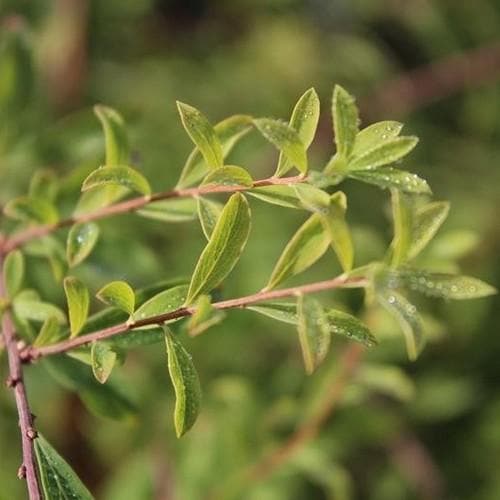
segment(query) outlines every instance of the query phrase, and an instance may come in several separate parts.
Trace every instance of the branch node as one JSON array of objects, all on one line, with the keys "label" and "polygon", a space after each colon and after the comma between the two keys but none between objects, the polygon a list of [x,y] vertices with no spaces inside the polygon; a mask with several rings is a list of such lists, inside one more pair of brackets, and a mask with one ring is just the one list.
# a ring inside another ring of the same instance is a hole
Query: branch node
[{"label": "branch node", "polygon": [[26,466],[23,464],[22,463],[18,470],[17,475],[17,476],[20,480],[25,479],[26,479]]},{"label": "branch node", "polygon": [[15,388],[18,383],[20,383],[22,379],[19,377],[13,377],[10,375],[6,378],[5,385],[9,388]]},{"label": "branch node", "polygon": [[26,436],[32,441],[38,437],[38,434],[35,428],[31,427],[28,427],[26,431]]}]

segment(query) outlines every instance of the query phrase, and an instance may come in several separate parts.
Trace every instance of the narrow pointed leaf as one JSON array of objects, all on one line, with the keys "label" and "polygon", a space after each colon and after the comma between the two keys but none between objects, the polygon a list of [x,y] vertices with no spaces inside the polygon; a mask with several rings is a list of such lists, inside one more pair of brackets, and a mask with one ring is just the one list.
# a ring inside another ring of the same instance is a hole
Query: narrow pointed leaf
[{"label": "narrow pointed leaf", "polygon": [[405,156],[414,149],[418,142],[418,138],[413,136],[404,136],[402,137],[397,137],[377,145],[363,154],[349,161],[348,168],[350,171],[365,170],[369,170],[396,162]]},{"label": "narrow pointed leaf", "polygon": [[211,200],[205,198],[199,197],[197,201],[198,205],[198,215],[203,232],[208,241],[209,240],[219,218],[221,213],[222,213],[223,205],[218,202]]},{"label": "narrow pointed leaf", "polygon": [[102,105],[98,105],[94,107],[94,111],[101,123],[105,137],[105,166],[114,166],[122,164],[127,164],[129,160],[129,148],[127,135],[123,119],[119,113],[113,109]]},{"label": "narrow pointed leaf", "polygon": [[42,326],[38,335],[33,343],[34,347],[39,347],[52,344],[61,338],[60,331],[60,325],[57,317],[51,316],[46,319]]},{"label": "narrow pointed leaf", "polygon": [[207,245],[201,254],[192,276],[187,298],[185,304],[191,304],[199,295],[208,293],[221,283],[230,272],[236,264],[247,241],[250,230],[250,211],[248,203],[245,197],[239,193],[234,193],[226,204],[219,218]]},{"label": "narrow pointed leaf", "polygon": [[48,500],[62,499],[83,500],[94,500],[91,494],[70,466],[46,440],[40,433],[34,441],[34,449],[38,467],[39,475],[44,496]]},{"label": "narrow pointed leaf", "polygon": [[391,197],[394,231],[394,237],[391,245],[392,255],[392,266],[396,267],[404,263],[407,259],[412,244],[413,222],[413,203],[409,197],[394,188],[391,192]]},{"label": "narrow pointed leaf", "polygon": [[321,215],[321,221],[328,235],[332,247],[335,252],[344,272],[348,272],[352,269],[354,258],[354,250],[350,230],[345,218],[346,206],[346,198],[344,193],[339,191],[331,196],[331,200],[328,215]]},{"label": "narrow pointed leaf", "polygon": [[137,213],[142,216],[147,218],[169,222],[182,222],[195,220],[197,216],[197,206],[195,198],[180,198],[178,199],[162,200],[162,201],[151,203],[138,211]]},{"label": "narrow pointed leaf", "polygon": [[96,244],[99,236],[99,226],[93,222],[86,223],[81,223],[73,225],[70,230],[67,238],[66,251],[67,260],[70,267],[76,266],[88,257]]},{"label": "narrow pointed leaf", "polygon": [[395,121],[383,121],[372,124],[360,131],[356,136],[354,146],[352,152],[352,158],[360,156],[371,150],[375,147],[392,139],[398,136],[403,127],[402,123]]},{"label": "narrow pointed leaf", "polygon": [[23,196],[10,201],[5,205],[3,210],[4,214],[11,218],[18,220],[43,224],[55,224],[59,218],[58,212],[52,203],[46,199]]},{"label": "narrow pointed leaf", "polygon": [[177,310],[185,303],[188,289],[187,285],[179,285],[161,292],[155,295],[140,306],[135,312],[133,316],[135,321],[171,312]]},{"label": "narrow pointed leaf", "polygon": [[64,279],[64,286],[68,307],[71,334],[70,338],[77,336],[85,324],[88,315],[89,307],[89,291],[81,281],[74,277],[68,277]]},{"label": "narrow pointed leaf", "polygon": [[114,281],[107,284],[102,288],[99,291],[96,296],[99,300],[108,305],[121,309],[129,314],[133,314],[135,306],[135,295],[133,290],[128,283],[121,281]]},{"label": "narrow pointed leaf", "polygon": [[347,91],[340,86],[336,85],[333,92],[332,109],[335,141],[338,154],[346,158],[350,155],[353,148],[358,130],[358,120],[359,122],[358,111],[354,97],[350,95]]},{"label": "narrow pointed leaf", "polygon": [[201,185],[202,187],[215,186],[232,186],[251,187],[253,184],[253,180],[249,173],[244,168],[231,165],[227,165],[212,171],[206,176]]},{"label": "narrow pointed leaf", "polygon": [[322,190],[311,185],[303,183],[294,186],[295,191],[303,206],[305,208],[310,211],[322,214],[328,214],[330,205],[330,198],[329,194]]},{"label": "narrow pointed leaf", "polygon": [[82,191],[86,191],[101,186],[111,185],[124,187],[147,196],[152,192],[149,184],[145,177],[137,171],[127,166],[113,166],[111,167],[102,167],[92,172],[84,181],[82,187]]},{"label": "narrow pointed leaf", "polygon": [[304,271],[316,262],[326,251],[330,243],[330,238],[328,233],[323,226],[319,215],[313,213],[306,221],[296,232],[285,248],[276,265],[267,284],[266,289],[270,289],[274,288],[289,278]]},{"label": "narrow pointed leaf", "polygon": [[378,343],[376,339],[367,327],[358,319],[354,316],[339,310],[333,309],[328,309],[325,312],[329,328],[332,335],[340,335],[349,339],[360,343],[368,347],[373,347]]},{"label": "narrow pointed leaf", "polygon": [[181,344],[167,327],[165,327],[165,337],[167,352],[169,374],[174,388],[176,399],[174,414],[174,424],[177,437],[179,438],[187,432],[194,424],[200,411],[201,401],[201,389],[199,379],[191,357]]},{"label": "narrow pointed leaf", "polygon": [[324,359],[329,349],[331,339],[331,335],[324,309],[318,301],[308,296],[300,295],[297,301],[298,329],[300,343],[302,351],[306,373],[312,374]]},{"label": "narrow pointed leaf", "polygon": [[375,185],[383,189],[394,188],[407,193],[422,194],[431,194],[431,190],[427,182],[415,174],[390,167],[382,167],[374,170],[364,170],[349,172],[348,177],[370,184]]},{"label": "narrow pointed leaf", "polygon": [[[252,128],[252,117],[245,115],[234,115],[216,124],[214,128],[216,134],[222,147],[223,158],[226,158],[240,139],[250,132]],[[177,187],[182,188],[193,185],[203,178],[209,169],[197,147],[190,154],[182,171]]]},{"label": "narrow pointed leaf", "polygon": [[183,126],[190,137],[201,153],[209,169],[215,169],[223,166],[223,153],[221,144],[214,129],[205,116],[200,111],[193,107],[177,101],[177,105]]},{"label": "narrow pointed leaf", "polygon": [[298,321],[297,312],[297,307],[296,303],[288,302],[266,302],[248,306],[245,308],[276,320],[290,324],[297,325]]},{"label": "narrow pointed leaf", "polygon": [[201,295],[195,303],[195,312],[189,319],[187,323],[187,328],[189,335],[196,336],[202,333],[211,327],[221,322],[226,317],[224,312],[213,307],[211,303],[209,295]]},{"label": "narrow pointed leaf", "polygon": [[6,257],[3,265],[3,269],[5,285],[8,297],[13,298],[21,289],[24,277],[25,264],[23,255],[20,250],[16,250],[9,253]]},{"label": "narrow pointed leaf", "polygon": [[287,158],[291,165],[296,167],[301,173],[306,173],[308,168],[306,150],[305,146],[296,130],[284,122],[279,120],[264,118],[254,119],[254,124],[264,137],[276,147]]},{"label": "narrow pointed leaf", "polygon": [[394,291],[382,291],[377,294],[378,302],[398,321],[405,337],[407,353],[410,360],[415,360],[423,349],[425,341],[422,324],[415,306],[410,303],[405,297]]},{"label": "narrow pointed leaf", "polygon": [[246,193],[265,202],[276,205],[288,208],[295,208],[299,209],[303,207],[293,187],[294,186],[279,185],[267,186],[252,189]]},{"label": "narrow pointed leaf", "polygon": [[95,377],[101,384],[104,384],[108,379],[117,360],[117,354],[111,347],[109,343],[100,341],[102,342],[95,342],[92,344],[91,353],[92,370]]},{"label": "narrow pointed leaf", "polygon": [[[306,150],[310,145],[314,138],[319,119],[320,107],[319,99],[314,88],[311,88],[302,95],[295,106],[289,123],[290,127],[296,130]],[[279,160],[275,176],[281,176],[287,173],[293,166],[284,154],[280,153]]]}]

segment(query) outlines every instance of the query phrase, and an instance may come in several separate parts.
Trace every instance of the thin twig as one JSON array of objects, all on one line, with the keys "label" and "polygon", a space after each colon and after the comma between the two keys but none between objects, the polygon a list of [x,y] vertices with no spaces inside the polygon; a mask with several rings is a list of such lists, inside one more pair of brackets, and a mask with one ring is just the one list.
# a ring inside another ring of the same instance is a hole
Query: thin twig
[{"label": "thin twig", "polygon": [[276,185],[290,185],[304,182],[307,178],[304,174],[298,176],[281,178],[273,177],[254,181],[252,186],[209,185],[192,188],[180,189],[157,193],[147,196],[142,196],[126,200],[100,209],[86,214],[75,215],[61,220],[58,223],[34,226],[10,236],[4,243],[4,253],[8,253],[32,240],[48,235],[60,229],[79,223],[83,223],[97,220],[120,214],[136,211],[151,203],[163,200],[188,197],[193,197],[210,194],[223,193],[230,193],[244,191],[254,188]]},{"label": "thin twig", "polygon": [[[192,315],[195,309],[191,307],[182,307],[177,310],[131,322],[123,323],[54,344],[38,348],[31,346],[26,347],[21,353],[22,361],[29,362],[50,355],[59,354],[95,341],[100,341],[131,330],[150,325],[162,324],[167,321]],[[342,276],[333,279],[279,290],[265,291],[242,297],[213,303],[213,307],[217,309],[226,309],[243,308],[252,304],[301,294],[306,294],[343,287],[363,287],[367,285],[366,278],[350,278]]]},{"label": "thin twig", "polygon": [[[6,384],[13,389],[18,413],[22,442],[23,463],[20,468],[18,473],[19,477],[26,478],[29,495],[30,500],[41,500],[41,495],[34,452],[33,441],[38,436],[34,426],[33,417],[29,405],[23,377],[23,369],[16,338],[15,331],[10,312],[8,308],[3,311],[2,318],[2,330],[4,342],[8,357],[9,369],[9,376]],[[3,272],[3,264],[4,256],[0,253],[0,298],[6,300],[7,298]]]}]

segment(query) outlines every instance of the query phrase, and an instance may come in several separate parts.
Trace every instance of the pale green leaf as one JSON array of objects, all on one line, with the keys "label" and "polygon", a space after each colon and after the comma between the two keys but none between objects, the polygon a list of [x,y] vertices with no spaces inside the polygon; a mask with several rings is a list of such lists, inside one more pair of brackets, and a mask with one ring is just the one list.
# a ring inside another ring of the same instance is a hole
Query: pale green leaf
[{"label": "pale green leaf", "polygon": [[[226,158],[239,140],[247,134],[252,128],[252,117],[245,115],[234,115],[216,124],[214,129],[222,147],[223,158]],[[190,154],[182,171],[177,187],[182,188],[193,185],[203,178],[209,170],[197,147]]]},{"label": "pale green leaf", "polygon": [[331,195],[329,211],[327,215],[321,215],[321,221],[325,229],[329,236],[330,243],[338,258],[344,272],[348,272],[352,269],[354,257],[354,250],[350,230],[345,218],[346,206],[346,198],[344,193],[339,191]]},{"label": "pale green leaf", "polygon": [[348,171],[369,170],[396,162],[405,156],[414,149],[418,142],[418,138],[413,136],[404,136],[402,137],[397,137],[377,145],[363,154],[349,161],[348,166]]},{"label": "pale green leaf", "polygon": [[24,259],[22,252],[18,250],[16,250],[9,253],[6,257],[3,266],[3,271],[6,291],[9,298],[13,298],[21,289],[24,277],[25,266]]},{"label": "pale green leaf", "polygon": [[72,225],[67,238],[66,249],[66,253],[68,264],[72,267],[77,265],[87,258],[87,257],[92,251],[97,242],[99,235],[99,226],[93,222],[89,222],[85,223],[80,223]]},{"label": "pale green leaf", "polygon": [[393,267],[397,267],[406,261],[412,244],[413,228],[413,217],[414,209],[412,200],[406,195],[395,189],[391,189],[391,196],[392,210],[394,229],[394,236],[391,245],[392,257],[391,262]]},{"label": "pale green leaf", "polygon": [[138,211],[136,212],[140,215],[147,218],[169,222],[182,222],[194,220],[197,216],[197,206],[195,198],[179,198],[177,199],[171,199],[150,203]]},{"label": "pale green leaf", "polygon": [[192,314],[187,323],[187,328],[189,335],[196,336],[202,333],[211,327],[221,322],[226,317],[224,312],[213,307],[209,295],[201,295],[195,303],[195,312]]},{"label": "pale green leaf", "polygon": [[43,491],[44,498],[48,500],[64,500],[68,499],[77,500],[91,500],[94,498],[69,465],[47,441],[40,433],[34,441],[34,447],[40,480]]},{"label": "pale green leaf", "polygon": [[57,210],[53,204],[49,200],[25,196],[22,196],[14,199],[7,203],[3,209],[4,214],[11,218],[18,220],[43,224],[54,224],[58,221],[59,217]]},{"label": "pale green leaf", "polygon": [[306,373],[312,374],[324,359],[329,349],[331,338],[330,330],[324,309],[317,300],[308,296],[299,295],[297,302],[298,328],[299,338],[305,366]]},{"label": "pale green leaf", "polygon": [[54,203],[58,190],[58,186],[56,174],[51,170],[43,169],[35,172],[31,178],[29,190],[29,196],[33,198],[41,198]]},{"label": "pale green leaf", "polygon": [[205,198],[199,197],[197,201],[198,205],[198,215],[203,232],[208,241],[209,240],[219,218],[221,213],[222,213],[223,205],[218,202],[211,200]]},{"label": "pale green leaf", "polygon": [[191,357],[181,344],[167,327],[164,327],[168,361],[168,368],[171,380],[174,388],[176,399],[174,414],[174,425],[178,439],[189,430],[194,424],[200,411],[201,401],[201,389],[199,379]]},{"label": "pale green leaf", "polygon": [[140,306],[134,313],[133,318],[136,321],[142,320],[151,317],[156,316],[174,311],[180,308],[185,303],[188,289],[187,285],[179,285],[161,292],[155,295]]},{"label": "pale green leaf", "polygon": [[128,283],[121,281],[114,281],[107,284],[97,292],[96,297],[105,304],[121,309],[129,314],[133,314],[135,306],[135,295],[133,290]]},{"label": "pale green leaf", "polygon": [[108,342],[93,342],[91,350],[91,356],[92,370],[95,377],[102,385],[108,380],[117,359],[117,355]]},{"label": "pale green leaf", "polygon": [[232,186],[251,187],[253,184],[253,180],[251,176],[244,168],[238,166],[228,165],[216,169],[210,172],[204,179],[201,186],[205,187],[212,186]]},{"label": "pale green leaf", "polygon": [[330,205],[330,195],[324,191],[309,184],[302,183],[294,186],[294,189],[304,208],[310,211],[319,213],[320,214],[328,214]]},{"label": "pale green leaf", "polygon": [[389,188],[394,188],[407,193],[420,194],[431,194],[431,190],[427,182],[415,174],[390,167],[382,167],[374,170],[364,170],[349,172],[348,177],[377,186],[384,189]]},{"label": "pale green leaf", "polygon": [[84,180],[82,187],[82,191],[86,191],[101,186],[112,185],[121,186],[137,192],[146,196],[152,192],[149,184],[145,177],[137,171],[127,166],[123,166],[102,167],[95,170]]},{"label": "pale green leaf", "polygon": [[209,240],[199,259],[192,276],[187,298],[185,304],[191,304],[198,296],[209,292],[219,285],[235,266],[239,258],[249,236],[251,221],[249,205],[245,197],[239,193],[234,193],[226,204],[220,216]]},{"label": "pale green leaf", "polygon": [[183,126],[190,137],[201,153],[209,169],[215,169],[223,166],[223,153],[221,144],[214,129],[205,116],[200,111],[193,107],[178,101],[177,105]]},{"label": "pale green leaf", "polygon": [[297,307],[295,303],[285,302],[266,302],[247,306],[245,308],[276,320],[290,324],[297,325],[298,321],[297,312]]},{"label": "pale green leaf", "polygon": [[94,107],[94,111],[101,123],[105,137],[105,166],[114,166],[128,163],[129,159],[129,148],[127,135],[123,119],[119,113],[113,109],[102,105],[98,105]]},{"label": "pale green leaf", "polygon": [[81,215],[96,211],[118,201],[126,195],[130,193],[129,189],[121,186],[110,184],[105,184],[105,185],[91,189],[82,193],[79,199],[76,207],[74,211],[74,216],[81,216]]},{"label": "pale green leaf", "polygon": [[57,341],[61,338],[60,331],[60,325],[58,319],[53,316],[49,316],[44,322],[33,344],[34,347],[39,347],[52,344]]},{"label": "pale green leaf", "polygon": [[[310,145],[314,138],[319,119],[320,107],[319,99],[314,88],[311,88],[303,94],[295,105],[289,124],[296,131],[306,150]],[[281,151],[275,176],[283,176],[293,167],[288,159]]]},{"label": "pale green leaf", "polygon": [[297,231],[286,246],[275,267],[267,284],[266,289],[270,289],[274,288],[287,279],[304,271],[316,262],[326,251],[330,243],[330,238],[328,233],[323,226],[319,215],[313,213]]},{"label": "pale green leaf", "polygon": [[398,136],[403,127],[402,123],[395,121],[382,121],[373,124],[360,131],[356,136],[353,149],[351,155],[353,158],[364,154],[380,144],[387,142]]},{"label": "pale green leaf", "polygon": [[83,327],[87,319],[89,308],[89,293],[87,287],[78,279],[72,276],[64,278],[64,288],[67,300],[70,326],[71,338],[77,336]]},{"label": "pale green leaf", "polygon": [[264,137],[276,147],[288,160],[291,166],[296,167],[301,173],[306,173],[308,168],[306,150],[305,146],[296,130],[289,125],[282,121],[268,118],[253,119],[254,124]]},{"label": "pale green leaf", "polygon": [[338,154],[346,158],[350,155],[354,145],[356,136],[358,132],[358,121],[359,123],[358,111],[354,97],[350,95],[347,91],[337,84],[334,89],[332,103],[332,111],[334,131],[335,141]]},{"label": "pale green leaf", "polygon": [[13,304],[14,312],[20,319],[29,320],[37,322],[43,322],[51,317],[55,317],[60,324],[64,324],[66,320],[65,314],[56,306],[47,302],[43,302],[35,298],[25,296],[21,293],[14,299]]},{"label": "pale green leaf", "polygon": [[273,185],[271,186],[267,186],[254,188],[246,192],[247,194],[268,203],[288,208],[295,208],[299,209],[303,207],[293,187],[294,186],[280,185]]}]

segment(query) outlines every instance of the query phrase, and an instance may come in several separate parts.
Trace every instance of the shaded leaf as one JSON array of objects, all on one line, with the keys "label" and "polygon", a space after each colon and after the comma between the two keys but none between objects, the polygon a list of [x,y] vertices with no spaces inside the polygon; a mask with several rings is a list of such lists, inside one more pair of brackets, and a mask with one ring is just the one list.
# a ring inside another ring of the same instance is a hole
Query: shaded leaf
[{"label": "shaded leaf", "polygon": [[210,186],[232,186],[251,187],[253,184],[253,180],[250,174],[243,168],[238,166],[229,165],[215,169],[206,176],[201,185],[205,187]]},{"label": "shaded leaf", "polygon": [[201,389],[198,375],[192,361],[191,357],[188,353],[167,327],[164,327],[167,352],[169,374],[174,388],[176,399],[174,414],[174,423],[177,437],[179,438],[189,430],[194,424],[197,418],[201,404]]},{"label": "shaded leaf", "polygon": [[187,298],[185,304],[191,304],[198,296],[209,292],[217,286],[230,272],[237,262],[246,243],[250,230],[250,211],[248,203],[245,197],[239,193],[234,193],[224,207],[207,245],[201,254],[192,276]]},{"label": "shaded leaf", "polygon": [[391,244],[392,258],[391,263],[393,267],[397,267],[406,261],[410,249],[412,244],[413,218],[413,202],[409,197],[397,190],[391,189],[391,199],[394,230],[394,236]]},{"label": "shaded leaf", "polygon": [[121,281],[114,281],[107,284],[97,292],[96,297],[105,304],[116,307],[130,314],[133,314],[135,306],[135,295],[133,290],[128,283]]},{"label": "shaded leaf", "polygon": [[11,218],[22,221],[35,222],[41,224],[55,224],[59,218],[57,210],[51,202],[45,199],[23,196],[14,199],[8,202],[3,209],[4,214]]},{"label": "shaded leaf", "polygon": [[354,316],[339,310],[333,309],[327,309],[325,312],[326,318],[331,334],[340,335],[349,339],[360,343],[368,347],[373,347],[378,343],[376,339],[370,331],[359,319]]},{"label": "shaded leaf", "polygon": [[373,124],[360,131],[356,136],[351,156],[354,157],[360,156],[371,150],[375,147],[389,141],[398,136],[403,127],[402,123],[395,121],[382,121]]},{"label": "shaded leaf", "polygon": [[3,271],[6,291],[9,298],[13,298],[21,289],[24,277],[25,264],[23,255],[21,251],[16,250],[9,253],[5,258],[3,265]]},{"label": "shaded leaf", "polygon": [[195,312],[192,314],[187,323],[187,328],[189,335],[194,336],[201,334],[209,328],[221,322],[226,317],[224,312],[213,307],[209,295],[201,295],[195,303]]},{"label": "shaded leaf", "polygon": [[267,186],[254,188],[246,192],[248,194],[252,196],[268,203],[289,208],[296,208],[298,209],[303,208],[301,203],[293,187],[294,186],[278,185],[274,185],[272,186]]},{"label": "shaded leaf", "polygon": [[89,291],[81,281],[74,277],[66,277],[64,280],[64,288],[67,300],[70,326],[71,333],[70,338],[77,336],[81,330],[85,323],[88,315],[89,307]]},{"label": "shaded leaf", "polygon": [[52,170],[43,169],[35,172],[31,178],[29,190],[29,196],[33,198],[41,198],[49,201],[53,203],[57,195],[58,187],[57,178],[55,174]]},{"label": "shaded leaf", "polygon": [[347,91],[337,84],[334,89],[332,103],[332,110],[334,133],[337,152],[340,156],[348,157],[354,146],[356,136],[358,132],[358,120],[359,122],[358,111],[354,97],[350,95]]},{"label": "shaded leaf", "polygon": [[302,183],[294,186],[294,189],[304,208],[308,210],[322,214],[326,214],[329,212],[330,200],[329,194],[324,191],[309,184]]},{"label": "shaded leaf", "polygon": [[418,194],[431,194],[431,190],[427,182],[415,174],[390,167],[382,167],[375,170],[370,170],[354,171],[349,173],[348,177],[377,186],[381,188],[393,188],[398,189],[404,192]]},{"label": "shaded leaf", "polygon": [[137,192],[147,196],[152,192],[149,184],[145,177],[136,170],[126,166],[114,166],[112,167],[102,167],[95,170],[84,180],[82,187],[82,191],[86,191],[101,186],[112,185],[121,186]]},{"label": "shaded leaf", "polygon": [[99,237],[99,226],[93,222],[89,222],[87,223],[79,223],[72,226],[67,237],[66,250],[66,254],[69,266],[73,267],[84,261],[92,251]]},{"label": "shaded leaf", "polygon": [[119,113],[113,109],[102,105],[93,106],[95,113],[101,123],[105,137],[105,166],[114,166],[122,164],[127,164],[129,160],[129,149],[128,140],[123,119]]},{"label": "shaded leaf", "polygon": [[60,331],[60,325],[57,317],[51,316],[45,320],[42,326],[40,331],[33,344],[34,347],[40,347],[45,345],[49,345],[57,341],[61,338]]},{"label": "shaded leaf", "polygon": [[296,303],[284,302],[265,302],[254,305],[246,306],[246,309],[256,312],[276,320],[290,324],[296,325],[298,322],[297,311],[297,307]]},{"label": "shaded leaf", "polygon": [[193,198],[177,198],[150,203],[135,213],[147,218],[169,222],[182,222],[194,220],[197,216],[197,209],[196,200]]},{"label": "shaded leaf", "polygon": [[198,207],[198,215],[203,232],[208,241],[209,240],[219,218],[221,213],[222,213],[223,205],[218,202],[213,201],[205,198],[200,197],[197,199]]},{"label": "shaded leaf", "polygon": [[65,314],[56,306],[47,302],[43,302],[38,299],[25,296],[21,293],[13,300],[13,306],[15,314],[21,319],[39,322],[43,322],[51,317],[55,317],[60,324],[64,324],[66,320]]},{"label": "shaded leaf", "polygon": [[140,306],[134,313],[133,318],[135,321],[174,311],[180,308],[185,303],[188,289],[187,285],[179,285],[161,292],[155,295]]},{"label": "shaded leaf", "polygon": [[95,342],[92,344],[91,353],[92,370],[95,377],[101,384],[105,383],[109,377],[117,359],[117,354],[111,347],[109,343],[100,341],[102,342]]}]

